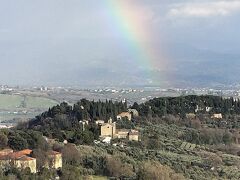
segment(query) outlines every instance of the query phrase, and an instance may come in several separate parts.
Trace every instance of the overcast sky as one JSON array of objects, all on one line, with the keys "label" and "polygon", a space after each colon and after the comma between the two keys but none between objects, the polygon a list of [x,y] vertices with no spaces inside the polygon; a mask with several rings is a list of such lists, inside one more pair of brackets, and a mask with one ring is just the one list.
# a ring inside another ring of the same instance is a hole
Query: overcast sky
[{"label": "overcast sky", "polygon": [[[173,86],[183,83],[195,85],[196,81],[206,84],[240,82],[237,77],[240,73],[240,1],[236,0],[215,1],[207,0],[130,0],[115,0],[119,11],[125,13],[123,23],[132,27],[137,22],[140,34],[143,27],[142,38],[135,37],[135,42],[129,41],[128,33],[133,35],[137,32],[123,33],[118,21],[113,12],[114,8],[109,5],[110,0],[84,0],[0,0],[0,84],[37,85],[77,85],[81,86],[98,85],[132,85],[155,84]],[[149,44],[159,56],[158,67],[146,67],[138,60],[138,56],[131,54],[132,49],[126,44],[139,43],[139,47]],[[128,19],[128,14],[134,17]]]}]

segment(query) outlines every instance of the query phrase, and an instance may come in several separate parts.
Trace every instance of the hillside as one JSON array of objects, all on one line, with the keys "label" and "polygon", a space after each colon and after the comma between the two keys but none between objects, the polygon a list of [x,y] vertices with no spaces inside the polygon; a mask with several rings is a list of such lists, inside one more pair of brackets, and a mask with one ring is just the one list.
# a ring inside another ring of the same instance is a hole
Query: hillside
[{"label": "hillside", "polygon": [[[139,110],[140,117],[133,117],[132,122],[125,119],[121,120],[116,120],[116,114],[127,110],[126,103],[109,101],[101,102],[90,101],[83,99],[73,106],[63,103],[51,108],[34,119],[27,123],[21,124],[15,129],[1,132],[0,138],[7,138],[5,144],[14,149],[21,149],[25,148],[38,149],[45,146],[42,137],[43,135],[54,140],[56,142],[49,147],[63,153],[64,163],[60,178],[64,179],[68,174],[71,180],[77,177],[84,177],[93,175],[115,177],[126,179],[158,179],[163,176],[169,179],[240,179],[240,151],[236,139],[238,137],[240,117],[238,115],[238,101],[212,96],[184,96],[186,97],[166,98],[157,98],[149,101],[143,104],[134,104],[131,108],[135,108]],[[140,141],[136,142],[130,141],[126,139],[113,139],[111,144],[107,145],[100,142],[96,144],[94,140],[99,140],[99,128],[94,121],[101,119],[107,121],[110,116],[116,121],[118,127],[136,129],[140,131]],[[222,119],[215,119],[211,117],[213,113],[222,113]],[[83,128],[80,122],[82,120],[89,120],[89,124]],[[194,116],[188,117],[187,113],[195,113]],[[65,140],[69,141],[67,145],[61,143]],[[211,107],[209,111],[206,111],[206,107]],[[197,106],[199,111],[195,110]]]},{"label": "hillside", "polygon": [[229,114],[240,114],[240,101],[232,98],[224,98],[217,96],[201,96],[191,95],[191,96],[169,97],[153,98],[155,99],[150,100],[145,103],[138,105],[136,102],[133,106],[133,108],[137,109],[140,113],[140,114],[144,116],[148,116],[150,115],[154,117],[159,116],[157,117],[161,117],[168,114],[177,115],[181,115],[185,116],[186,113],[192,113],[203,114],[208,113],[206,114],[222,113],[226,115]]}]

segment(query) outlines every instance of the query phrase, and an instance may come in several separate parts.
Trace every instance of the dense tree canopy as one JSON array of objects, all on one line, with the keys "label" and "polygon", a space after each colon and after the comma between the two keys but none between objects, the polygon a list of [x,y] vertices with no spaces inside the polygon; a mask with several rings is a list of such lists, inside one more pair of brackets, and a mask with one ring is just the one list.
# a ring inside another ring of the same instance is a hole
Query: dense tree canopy
[{"label": "dense tree canopy", "polygon": [[[236,100],[232,98],[224,98],[217,96],[199,96],[191,95],[191,96],[169,97],[167,97],[155,98],[145,103],[139,105],[135,102],[132,107],[133,108],[137,109],[142,116],[159,116],[159,117],[163,116],[167,114],[179,115],[183,115],[183,116],[187,113],[207,113],[214,114],[212,113],[234,114],[240,114],[240,101]],[[210,108],[209,110],[207,109]]]},{"label": "dense tree canopy", "polygon": [[[116,119],[117,115],[122,112],[127,110],[127,102],[115,102],[106,100],[105,102],[98,101],[98,102],[93,101],[89,101],[84,98],[77,103],[71,106],[64,102],[59,105],[53,107],[48,110],[30,121],[28,123],[19,125],[18,129],[30,129],[41,132],[44,135],[51,138],[55,138],[61,141],[68,140],[68,142],[79,144],[92,144],[94,139],[98,139],[99,133],[99,127],[95,124],[95,120],[101,119],[107,121],[111,117],[112,119]],[[22,144],[25,144],[24,139],[17,139],[18,142],[22,141]],[[81,121],[85,121],[83,120],[88,120],[88,124],[82,124]]]},{"label": "dense tree canopy", "polygon": [[[106,121],[111,117],[116,120],[117,114],[127,110],[127,104],[122,102],[116,102],[110,101],[100,102],[90,101],[83,99],[71,107],[66,103],[62,103],[49,109],[45,112],[28,122],[19,124],[16,128],[10,129],[4,129],[0,131],[0,148],[8,146],[16,150],[20,150],[26,148],[34,149],[32,156],[38,159],[37,165],[40,170],[35,176],[28,172],[12,169],[6,172],[0,172],[0,179],[13,175],[20,179],[33,179],[37,177],[42,177],[42,179],[54,179],[58,176],[62,179],[77,179],[75,178],[85,179],[93,175],[110,176],[121,179],[184,179],[183,174],[188,179],[203,179],[216,177],[216,179],[239,179],[239,173],[232,174],[225,168],[230,168],[236,171],[235,166],[239,167],[240,161],[239,156],[239,146],[234,146],[234,138],[240,124],[240,103],[232,98],[228,99],[212,96],[183,96],[179,97],[171,97],[156,98],[141,104],[134,103],[131,108],[139,110],[140,117],[134,117],[131,121],[124,119],[117,121],[117,129],[125,128],[128,129],[135,128],[139,130],[141,141],[135,142],[129,142],[128,140],[114,139],[112,143],[117,145],[113,146],[100,143],[92,146],[93,140],[99,138],[99,128],[94,121],[100,119]],[[46,160],[46,153],[49,148],[61,152],[63,156],[63,167],[61,171],[57,172],[41,168]],[[223,113],[224,119],[211,119],[212,113]],[[44,136],[59,140],[48,144]],[[185,117],[186,113],[195,113],[194,118],[189,118]],[[86,121],[85,120],[89,121],[84,126],[82,122]],[[69,143],[60,143],[66,139]],[[214,172],[212,168],[218,169]],[[120,144],[125,146],[117,146]]]}]

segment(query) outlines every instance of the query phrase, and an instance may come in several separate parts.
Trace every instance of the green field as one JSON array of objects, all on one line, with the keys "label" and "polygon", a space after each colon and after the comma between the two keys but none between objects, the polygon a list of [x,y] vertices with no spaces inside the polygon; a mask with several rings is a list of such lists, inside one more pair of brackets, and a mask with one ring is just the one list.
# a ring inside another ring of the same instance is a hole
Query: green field
[{"label": "green field", "polygon": [[0,109],[15,109],[18,105],[19,107],[21,100],[22,102],[23,97],[15,95],[10,95],[0,94]]},{"label": "green field", "polygon": [[37,115],[48,109],[50,107],[57,105],[58,103],[57,101],[43,97],[36,97],[30,96],[16,95],[0,94],[0,119],[1,121],[10,120],[16,118],[26,119],[27,118],[32,118]]},{"label": "green field", "polygon": [[[20,95],[10,95],[0,94],[0,109],[12,109],[19,108],[22,102],[23,100],[24,102],[24,97]],[[53,106],[57,104],[57,102],[53,100],[46,98],[40,97],[36,97],[26,96],[26,100],[25,98],[26,104],[26,108],[40,108],[40,109],[44,108],[48,108]]]},{"label": "green field", "polygon": [[39,109],[45,108],[43,109],[48,108],[54,106],[58,104],[59,103],[55,101],[50,99],[39,97],[29,97],[29,96],[26,98],[27,102],[27,107],[36,108],[41,108]]}]

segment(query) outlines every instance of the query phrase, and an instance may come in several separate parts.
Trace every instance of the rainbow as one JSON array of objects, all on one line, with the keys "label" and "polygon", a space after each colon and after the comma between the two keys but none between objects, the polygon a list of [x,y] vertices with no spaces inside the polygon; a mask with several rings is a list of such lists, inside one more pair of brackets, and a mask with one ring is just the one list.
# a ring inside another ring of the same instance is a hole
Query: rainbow
[{"label": "rainbow", "polygon": [[[149,41],[149,40],[153,39],[152,34],[153,34],[152,30],[148,27],[147,21],[144,21],[145,14],[144,9],[139,8],[139,1],[129,0],[105,0],[107,8],[107,15],[111,22],[111,26],[123,39],[123,43],[125,47],[133,58],[140,64],[140,66],[150,70],[156,69],[161,70],[161,68],[164,68],[164,64],[162,60],[164,57],[159,52],[159,47],[153,47]],[[153,77],[150,73],[146,74],[152,79],[159,81],[160,77]]]}]

